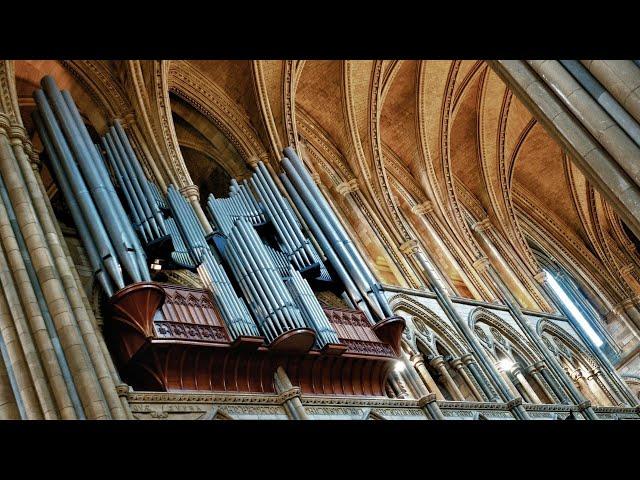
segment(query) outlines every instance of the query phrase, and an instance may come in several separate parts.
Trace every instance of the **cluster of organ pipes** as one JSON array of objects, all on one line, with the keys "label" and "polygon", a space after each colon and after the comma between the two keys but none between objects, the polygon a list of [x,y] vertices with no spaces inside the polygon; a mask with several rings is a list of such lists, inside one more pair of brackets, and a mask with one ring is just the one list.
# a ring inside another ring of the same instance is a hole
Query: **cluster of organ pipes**
[{"label": "cluster of organ pipes", "polygon": [[[261,161],[250,178],[240,183],[232,179],[227,199],[209,195],[206,207],[215,232],[208,236],[190,204],[174,185],[169,185],[166,196],[147,177],[121,124],[117,119],[100,140],[104,153],[92,140],[69,93],[60,91],[51,77],[44,77],[34,96],[38,107],[32,116],[49,159],[49,164],[74,221],[96,277],[108,297],[129,284],[151,280],[149,263],[168,269],[185,268],[197,272],[205,287],[210,290],[233,340],[243,337],[264,337],[270,343],[291,330],[313,329],[317,347],[341,343],[308,282],[319,282],[342,294],[347,303],[362,310],[372,323],[393,315],[371,272],[293,149],[285,148],[282,163],[285,171],[280,177],[284,191],[276,184],[278,180]],[[311,234],[320,250],[310,241]]]}]

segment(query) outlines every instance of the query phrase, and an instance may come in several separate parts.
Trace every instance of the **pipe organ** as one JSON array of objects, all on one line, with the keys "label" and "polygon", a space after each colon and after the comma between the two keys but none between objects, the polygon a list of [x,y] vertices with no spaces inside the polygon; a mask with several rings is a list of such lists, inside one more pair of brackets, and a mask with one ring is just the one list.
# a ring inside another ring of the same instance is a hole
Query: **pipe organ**
[{"label": "pipe organ", "polygon": [[[124,379],[136,389],[273,392],[275,372],[281,365],[303,393],[351,395],[384,395],[384,383],[400,353],[399,342],[405,323],[393,313],[370,270],[293,148],[284,148],[283,174],[276,176],[260,161],[249,179],[231,181],[227,198],[207,197],[206,209],[214,231],[208,236],[188,200],[171,184],[165,194],[146,176],[127,135],[117,118],[97,143],[91,137],[69,92],[59,90],[53,79],[47,75],[34,95],[37,107],[33,119],[48,158],[48,164],[71,215],[97,281],[109,301],[110,310],[105,322],[106,337]],[[159,281],[161,271],[182,268],[198,274],[204,290]],[[339,307],[320,303],[316,291],[330,291],[345,302]]]}]

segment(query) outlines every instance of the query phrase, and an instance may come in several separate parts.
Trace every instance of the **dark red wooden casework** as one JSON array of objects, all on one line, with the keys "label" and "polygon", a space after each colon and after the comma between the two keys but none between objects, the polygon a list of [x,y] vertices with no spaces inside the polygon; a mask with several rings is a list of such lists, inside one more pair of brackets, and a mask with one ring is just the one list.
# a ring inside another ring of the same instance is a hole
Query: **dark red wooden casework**
[{"label": "dark red wooden casework", "polygon": [[266,346],[262,337],[242,337],[232,342],[221,316],[209,292],[205,290],[152,282],[142,282],[125,287],[110,298],[111,314],[106,325],[109,344],[115,355],[123,379],[137,390],[162,391],[201,391],[274,393],[273,377],[278,366],[283,366],[293,383],[308,394],[385,396],[385,381],[400,353],[400,340],[405,324],[401,317],[391,317],[371,327],[362,311],[336,308],[324,308],[327,317],[338,333],[340,344],[328,345],[321,351],[312,347],[315,336],[313,330],[301,329],[288,332]]}]

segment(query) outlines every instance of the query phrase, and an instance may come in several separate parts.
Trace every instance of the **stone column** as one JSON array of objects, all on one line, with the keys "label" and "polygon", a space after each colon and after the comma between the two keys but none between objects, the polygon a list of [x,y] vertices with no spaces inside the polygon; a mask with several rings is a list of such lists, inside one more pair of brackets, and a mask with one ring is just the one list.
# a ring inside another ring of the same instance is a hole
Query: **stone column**
[{"label": "stone column", "polygon": [[544,380],[549,386],[554,393],[557,400],[561,403],[566,405],[570,405],[571,403],[567,396],[555,379],[544,362],[539,362],[535,364],[535,365],[542,376]]},{"label": "stone column", "polygon": [[399,250],[408,258],[413,260],[422,270],[427,269],[431,271],[432,277],[437,279],[441,288],[442,288],[450,294],[453,294],[451,287],[444,281],[438,272],[433,267],[431,263],[425,256],[416,239],[409,239],[398,246]]},{"label": "stone column", "polygon": [[290,415],[291,419],[298,420],[310,420],[310,419],[301,401],[301,391],[299,387],[294,387],[284,369],[280,366],[276,371],[274,378],[276,389],[283,404]]},{"label": "stone column", "polygon": [[597,368],[591,371],[589,375],[588,380],[594,381],[598,386],[602,393],[606,397],[605,401],[606,400],[610,401],[612,406],[626,406],[625,400],[619,397],[619,392],[612,392],[601,370]]},{"label": "stone column", "polygon": [[636,121],[640,122],[640,69],[631,60],[583,60],[582,63],[590,72],[607,90]]},{"label": "stone column", "polygon": [[515,363],[511,371],[511,372],[523,388],[524,389],[530,403],[542,403],[541,401],[524,376],[522,372],[521,366],[517,363]]},{"label": "stone column", "polygon": [[604,405],[598,397],[591,389],[587,381],[584,377],[582,370],[578,368],[574,370],[573,375],[574,380],[577,382],[578,386],[588,400],[593,404],[598,405]]},{"label": "stone column", "polygon": [[86,301],[86,295],[80,282],[72,262],[70,263],[66,252],[62,245],[63,240],[59,233],[59,228],[52,215],[52,211],[48,208],[49,202],[39,175],[35,173],[32,158],[28,153],[33,152],[32,145],[23,137],[24,132],[19,130],[11,141],[15,155],[35,210],[59,274],[71,307],[77,320],[80,331],[106,400],[112,415],[116,419],[122,419],[126,418],[115,390],[115,383],[105,355],[106,350],[101,347],[101,334],[90,307]]},{"label": "stone column", "polygon": [[424,362],[424,357],[420,354],[416,354],[411,357],[412,363],[418,374],[423,381],[427,388],[429,392],[434,394],[437,400],[444,401],[445,399],[437,385],[428,371]]},{"label": "stone column", "polygon": [[432,393],[421,398],[417,402],[419,407],[423,408],[430,417],[434,420],[446,420],[442,413],[437,402],[436,395]]},{"label": "stone column", "polygon": [[200,203],[200,197],[199,188],[195,185],[190,185],[183,187],[179,190],[187,199],[193,208],[194,212],[203,228],[206,236],[214,232],[204,212]]},{"label": "stone column", "polygon": [[465,368],[465,366],[461,358],[456,359],[452,360],[451,364],[456,370],[463,379],[472,392],[476,399],[480,402],[484,401],[484,397],[477,388],[475,384],[471,379]]},{"label": "stone column", "polygon": [[562,402],[551,388],[544,378],[540,372],[538,367],[536,367],[538,364],[527,367],[527,371],[532,377],[543,391],[552,403],[556,403],[560,404]]},{"label": "stone column", "polygon": [[502,401],[497,393],[482,374],[473,354],[469,353],[460,357],[471,373],[489,401],[496,402],[500,402]]},{"label": "stone column", "polygon": [[[6,366],[3,360],[3,355],[0,355],[0,420],[18,420],[22,418],[18,407],[12,385],[12,380],[6,368]],[[4,351],[4,345],[0,345],[0,346]]]},{"label": "stone column", "polygon": [[405,399],[410,397],[408,388],[404,381],[398,373],[394,371],[389,376],[387,380],[389,384],[394,392],[397,398]]},{"label": "stone column", "polygon": [[570,114],[559,99],[523,60],[498,60],[489,62],[491,66],[517,96],[567,152],[588,180],[600,191],[635,234],[640,237],[640,190],[619,165],[587,131],[579,119]]},{"label": "stone column", "polygon": [[581,121],[583,125],[591,134],[607,151],[616,162],[629,176],[636,184],[640,186],[640,149],[625,133],[620,127],[597,103],[557,60],[534,60],[528,62],[532,69],[538,73],[546,83],[563,102],[569,110]]},{"label": "stone column", "polygon": [[640,331],[640,312],[636,307],[633,298],[627,298],[620,304],[626,313],[633,323],[636,332]]},{"label": "stone column", "polygon": [[435,357],[430,362],[433,367],[436,368],[441,375],[446,385],[449,392],[454,399],[460,401],[465,401],[464,397],[460,391],[452,377],[450,375],[447,369],[445,363],[444,358],[442,355]]},{"label": "stone column", "polygon": [[499,363],[495,366],[497,370],[512,393],[514,397],[521,397],[520,393],[514,384],[512,380],[508,374]]},{"label": "stone column", "polygon": [[481,298],[492,293],[485,288],[482,293],[478,290],[485,286],[477,286],[469,276],[465,270],[453,256],[441,237],[439,233],[435,230],[434,225],[438,225],[438,220],[434,213],[434,208],[432,202],[428,200],[413,206],[410,210],[423,221],[420,223],[424,226],[430,243],[434,245],[444,257],[444,261],[457,271],[466,286],[475,298]]},{"label": "stone column", "polygon": [[512,269],[497,250],[493,242],[489,237],[490,232],[493,227],[489,219],[484,219],[471,225],[472,230],[476,233],[476,237],[479,241],[482,248],[493,266],[498,272],[501,278],[512,292],[517,292],[519,301],[527,308],[533,309],[539,306],[536,301],[525,287]]}]

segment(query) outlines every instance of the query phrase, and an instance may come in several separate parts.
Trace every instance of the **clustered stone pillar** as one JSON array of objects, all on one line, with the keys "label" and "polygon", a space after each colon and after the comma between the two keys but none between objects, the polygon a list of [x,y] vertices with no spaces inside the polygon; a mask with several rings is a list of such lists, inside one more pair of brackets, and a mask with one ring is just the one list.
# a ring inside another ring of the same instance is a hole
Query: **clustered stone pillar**
[{"label": "clustered stone pillar", "polygon": [[449,393],[455,400],[460,401],[465,401],[464,397],[459,389],[457,385],[449,373],[445,363],[444,357],[440,355],[433,358],[430,363],[441,375]]},{"label": "clustered stone pillar", "polygon": [[274,375],[274,381],[276,389],[280,396],[286,411],[291,419],[298,420],[308,420],[310,419],[301,401],[301,391],[299,387],[294,387],[291,382],[283,367],[279,366]]},{"label": "clustered stone pillar", "polygon": [[529,403],[542,403],[541,401],[529,383],[524,376],[522,371],[522,367],[517,363],[515,363],[511,370],[512,374],[525,391],[526,399]]},{"label": "clustered stone pillar", "polygon": [[467,385],[470,389],[476,399],[481,402],[485,400],[482,394],[478,389],[475,384],[471,379],[467,371],[466,366],[461,358],[453,359],[451,363],[452,367],[455,368],[458,373],[463,379]]},{"label": "clustered stone pillar", "polygon": [[541,361],[526,368],[527,373],[531,375],[531,376],[549,399],[553,403],[563,403],[546,381],[540,370],[540,369],[544,367],[544,363],[545,362]]},{"label": "clustered stone pillar", "polygon": [[427,388],[429,392],[435,394],[437,400],[443,401],[445,399],[437,385],[428,371],[424,362],[424,357],[420,354],[414,354],[411,358],[414,367],[423,381]]},{"label": "clustered stone pillar", "polygon": [[487,399],[496,402],[500,402],[501,400],[498,394],[493,387],[482,374],[474,356],[471,352],[460,357],[482,390]]}]

